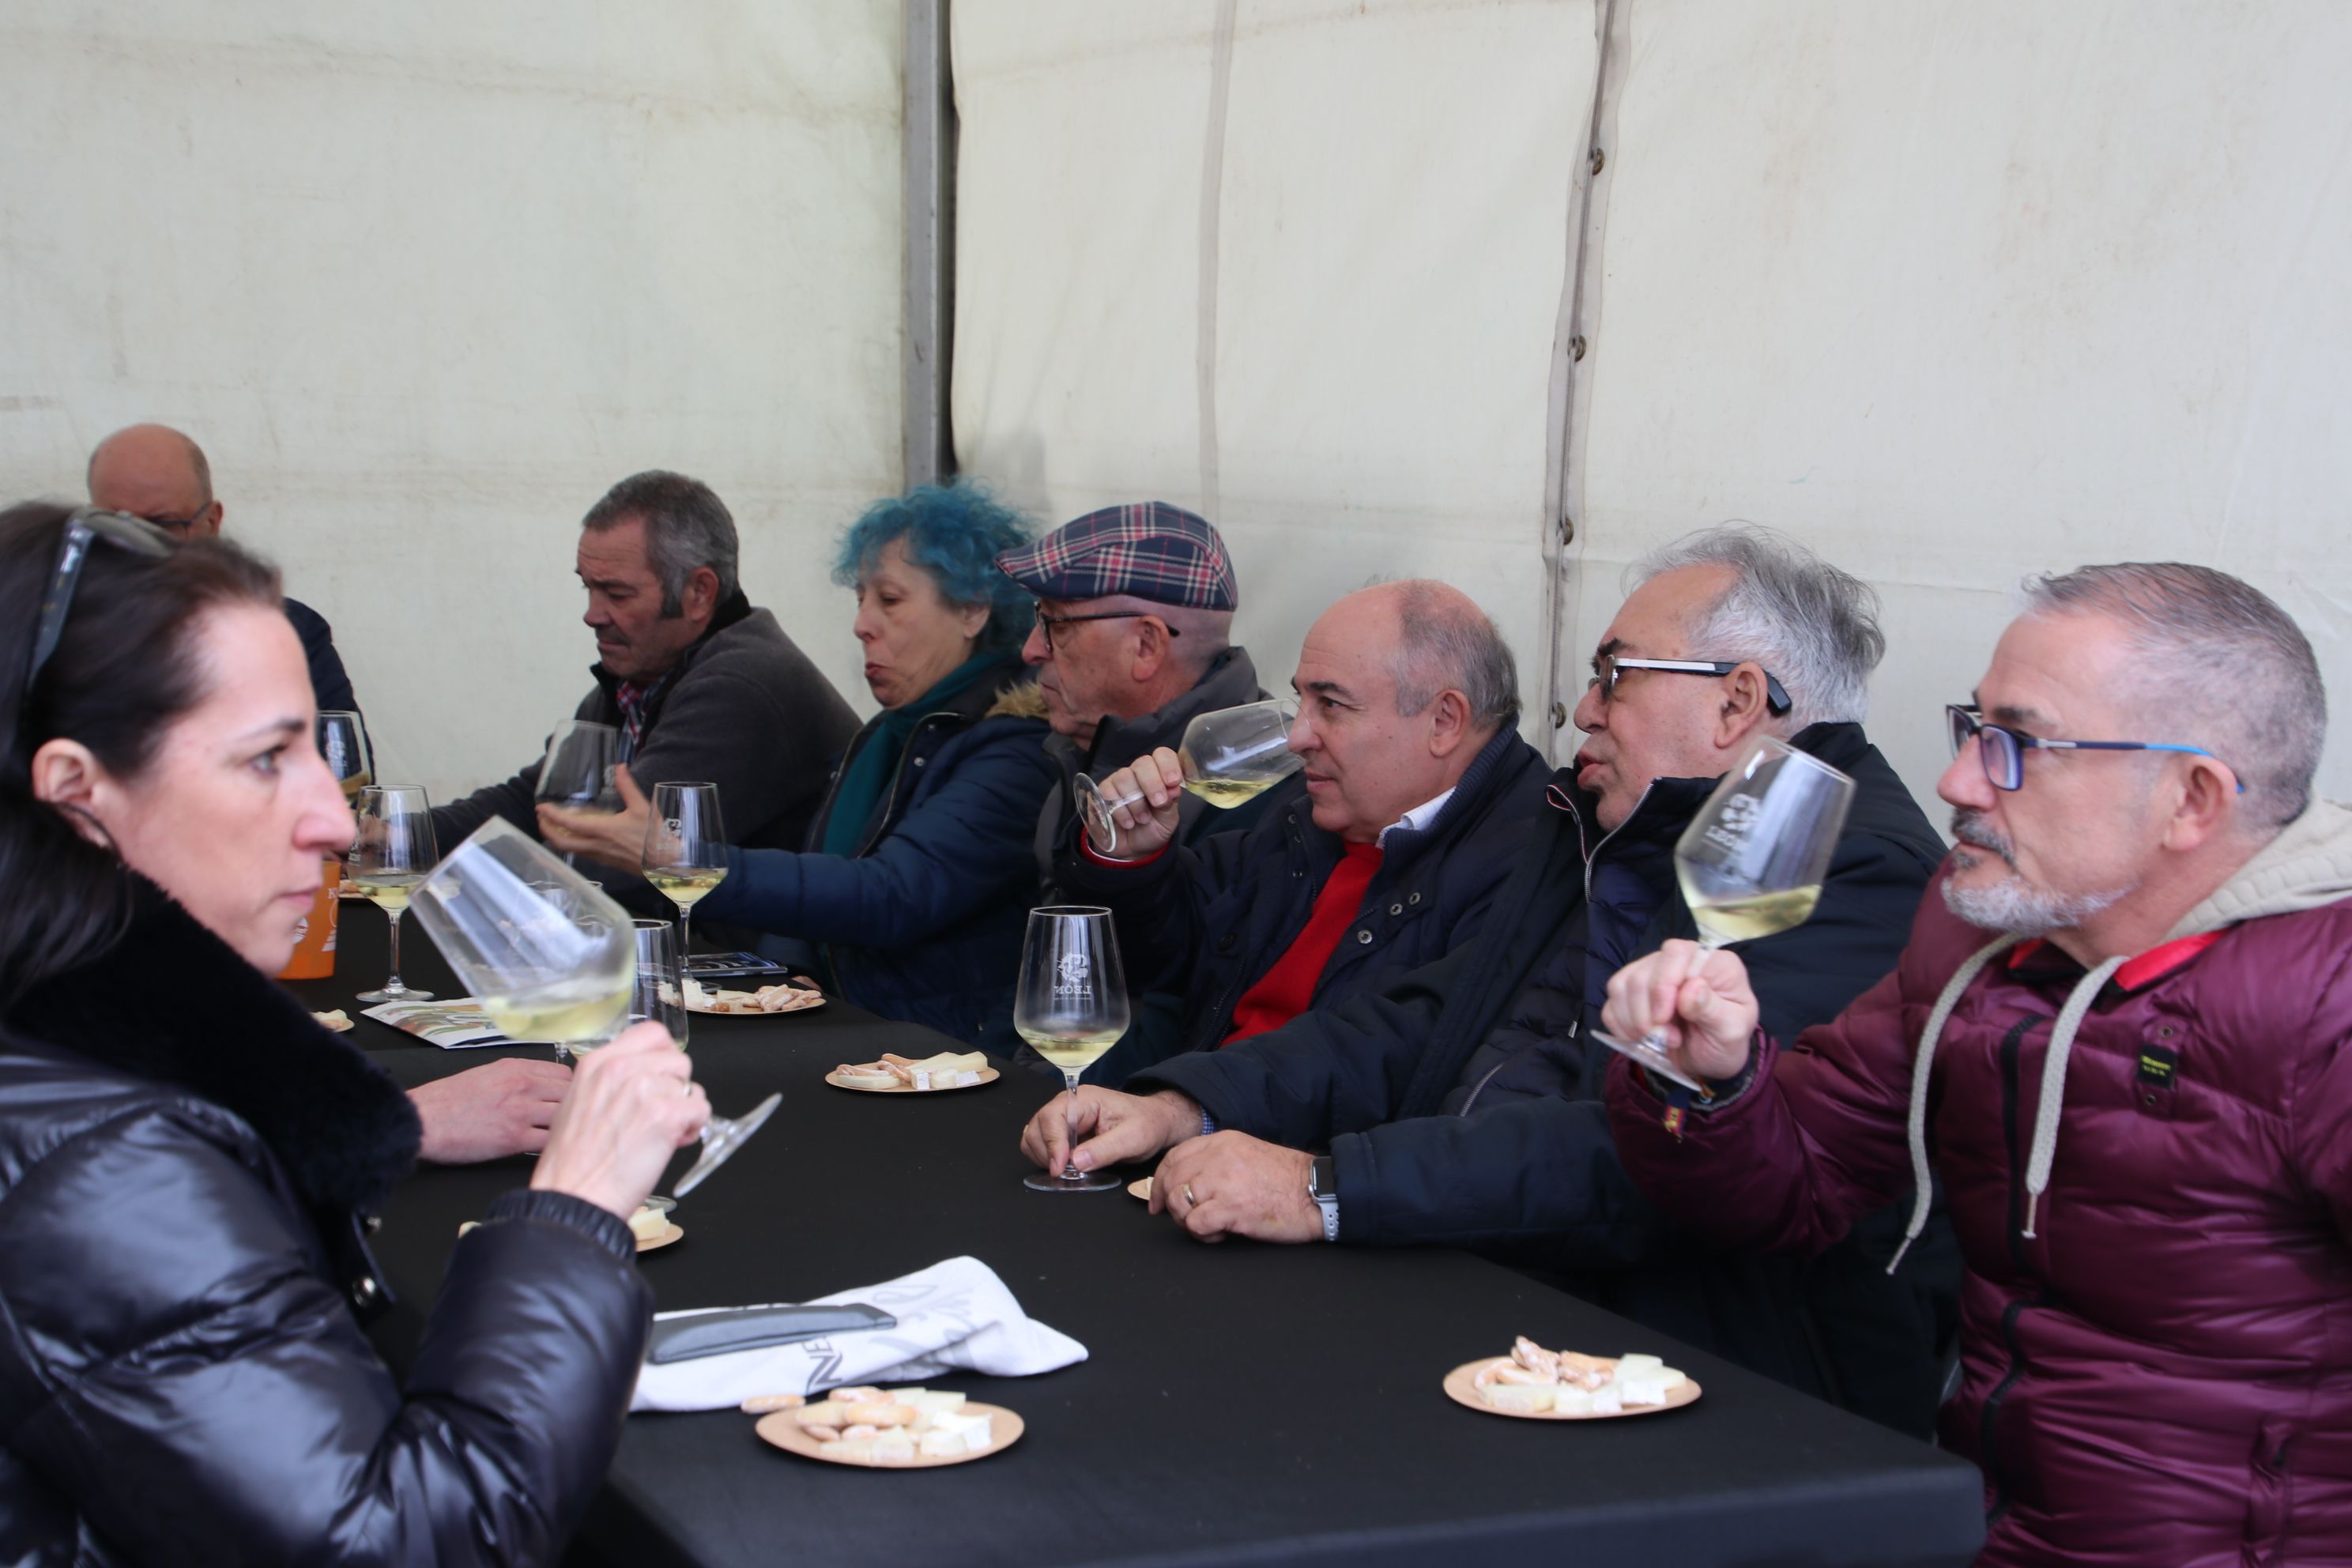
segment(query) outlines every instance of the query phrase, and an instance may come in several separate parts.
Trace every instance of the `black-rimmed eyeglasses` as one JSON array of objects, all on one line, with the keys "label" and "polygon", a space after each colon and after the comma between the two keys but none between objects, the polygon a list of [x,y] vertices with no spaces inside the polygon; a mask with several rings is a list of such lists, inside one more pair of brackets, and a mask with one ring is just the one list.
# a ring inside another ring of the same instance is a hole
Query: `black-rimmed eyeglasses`
[{"label": "black-rimmed eyeglasses", "polygon": [[[1150,612],[1107,612],[1071,616],[1049,616],[1040,609],[1035,618],[1042,635],[1045,650],[1050,654],[1054,649],[1055,627],[1077,623],[1122,618],[1158,618]],[[1171,638],[1181,636],[1181,631],[1162,621],[1163,628]]]},{"label": "black-rimmed eyeglasses", "polygon": [[[1739,668],[1744,661],[1720,661],[1645,658],[1603,654],[1594,660],[1594,673],[1588,682],[1588,689],[1597,689],[1604,705],[1612,701],[1620,675],[1629,669],[1726,676]],[[1787,714],[1793,705],[1784,688],[1770,672],[1765,670],[1768,711],[1776,716]]]},{"label": "black-rimmed eyeglasses", "polygon": [[[1982,721],[1978,705],[1948,704],[1946,708],[1953,755],[1957,758],[1971,739],[1979,743],[1979,756],[1988,780],[1997,789],[2014,793],[2023,784],[2023,754],[2026,750],[2131,752],[2166,752],[2200,755],[2220,763],[2223,761],[2204,748],[2181,743],[2063,740],[2031,736],[2001,725]],[[2237,781],[2231,772],[2238,794],[2244,791],[2243,782]]]},{"label": "black-rimmed eyeglasses", "polygon": [[174,542],[151,522],[126,514],[85,508],[73,512],[67,521],[55,567],[43,599],[35,631],[24,692],[27,697],[59,642],[92,543],[102,541],[149,557],[162,557],[175,549]]}]

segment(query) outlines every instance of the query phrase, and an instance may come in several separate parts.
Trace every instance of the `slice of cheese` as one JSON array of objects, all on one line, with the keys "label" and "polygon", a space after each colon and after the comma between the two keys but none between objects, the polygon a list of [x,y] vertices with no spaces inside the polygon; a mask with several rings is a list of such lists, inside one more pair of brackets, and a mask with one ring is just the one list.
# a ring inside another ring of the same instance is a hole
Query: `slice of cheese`
[{"label": "slice of cheese", "polygon": [[1537,1414],[1553,1410],[1557,1385],[1498,1384],[1490,1387],[1486,1392],[1487,1402],[1498,1410],[1514,1414]]},{"label": "slice of cheese", "polygon": [[642,1242],[656,1240],[666,1234],[670,1225],[667,1214],[649,1205],[640,1207],[630,1215],[627,1222],[634,1237]]},{"label": "slice of cheese", "polygon": [[1629,1353],[1618,1358],[1615,1373],[1619,1380],[1654,1376],[1664,1369],[1662,1358],[1651,1354]]}]

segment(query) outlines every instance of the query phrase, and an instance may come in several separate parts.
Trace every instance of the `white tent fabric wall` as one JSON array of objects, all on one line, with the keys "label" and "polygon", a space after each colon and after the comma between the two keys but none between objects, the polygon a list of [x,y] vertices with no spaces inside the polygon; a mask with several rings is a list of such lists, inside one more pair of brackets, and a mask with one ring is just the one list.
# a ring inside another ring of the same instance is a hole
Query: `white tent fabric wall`
[{"label": "white tent fabric wall", "polygon": [[11,62],[0,114],[0,495],[79,495],[88,447],[111,427],[149,417],[185,427],[207,447],[231,533],[279,561],[291,592],[328,615],[371,719],[383,774],[425,782],[438,798],[513,768],[580,698],[593,653],[572,564],[578,518],[615,478],[653,466],[698,474],[728,501],[743,532],[745,579],[856,702],[866,701],[845,597],[817,567],[844,521],[899,480],[899,11],[896,0],[718,1],[687,9],[604,4],[532,14],[435,0],[393,8],[159,1],[18,0],[0,15],[0,55]]},{"label": "white tent fabric wall", "polygon": [[1633,54],[1618,113],[1600,321],[1591,331],[1592,416],[1580,453],[1585,512],[1571,651],[1584,651],[1615,604],[1621,563],[1696,524],[1738,516],[1782,526],[1878,585],[1886,597],[1890,653],[1874,686],[1873,731],[1925,802],[1947,758],[1940,713],[1980,676],[2021,574],[2095,561],[2182,559],[2238,573],[2276,597],[2312,638],[2335,696],[2336,734],[2320,781],[2329,795],[2352,792],[2352,552],[2342,537],[2352,478],[2352,10],[2319,0],[2087,7],[2003,0],[1926,7],[1790,0],[1767,7],[1633,0]]},{"label": "white tent fabric wall", "polygon": [[[1558,647],[1566,693],[1616,603],[1622,563],[1691,528],[1737,516],[1780,525],[1882,588],[1893,648],[1875,685],[1874,731],[1925,801],[1945,761],[1938,714],[1979,675],[2020,574],[2095,560],[2183,558],[2238,571],[2275,595],[2309,631],[2339,698],[2352,690],[2352,556],[2337,537],[2352,454],[2348,163],[2352,13],[2321,0],[2060,8],[2021,0],[1932,7],[1796,0],[1761,8],[1681,0],[1620,0],[1631,49],[1614,113],[1584,414],[1567,457],[1577,531]],[[1493,5],[1239,0],[1233,30],[1218,198],[1202,210],[1220,11],[1213,0],[961,0],[953,15],[962,140],[954,413],[961,462],[1052,519],[1143,493],[1207,507],[1232,538],[1245,577],[1240,630],[1277,687],[1313,614],[1370,573],[1444,575],[1487,605],[1520,652],[1531,735],[1542,737],[1547,382],[1566,267],[1568,208],[1596,79],[1595,0]],[[2337,740],[2322,775],[2329,794],[2352,794],[2352,742]],[[1202,289],[1202,235],[1213,233],[1214,288]]]},{"label": "white tent fabric wall", "polygon": [[1054,522],[1104,503],[1154,496],[1206,510],[1233,545],[1244,591],[1237,629],[1271,688],[1286,687],[1306,627],[1329,601],[1374,575],[1437,575],[1463,586],[1490,610],[1517,651],[1531,707],[1542,691],[1543,531],[1548,383],[1565,263],[1569,191],[1582,152],[1597,50],[1588,5],[1268,0],[1234,6],[1220,152],[1212,129],[1220,6],[1213,0],[959,0],[951,15],[961,130],[954,415],[960,465]]}]

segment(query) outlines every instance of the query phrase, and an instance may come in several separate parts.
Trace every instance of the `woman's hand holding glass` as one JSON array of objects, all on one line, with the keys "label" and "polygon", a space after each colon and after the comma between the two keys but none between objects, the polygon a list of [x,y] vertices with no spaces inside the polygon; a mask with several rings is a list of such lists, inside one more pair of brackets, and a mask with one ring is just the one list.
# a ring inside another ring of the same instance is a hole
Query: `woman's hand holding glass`
[{"label": "woman's hand holding glass", "polygon": [[1601,1027],[1621,1040],[1652,1042],[1676,1071],[1703,1083],[1721,1083],[1737,1078],[1747,1068],[1760,1012],[1742,960],[1735,953],[1677,939],[1618,971],[1609,982]]},{"label": "woman's hand holding glass", "polygon": [[1135,860],[1150,859],[1174,838],[1179,831],[1184,775],[1177,752],[1162,746],[1108,776],[1097,787],[1108,807],[1108,819],[1088,815],[1087,838],[1097,854]]},{"label": "woman's hand holding glass", "polygon": [[532,1189],[570,1193],[625,1218],[646,1200],[676,1151],[697,1142],[713,1113],[702,1089],[691,1080],[690,1061],[661,1024],[647,1022],[633,1026],[580,1061],[530,1184]]}]

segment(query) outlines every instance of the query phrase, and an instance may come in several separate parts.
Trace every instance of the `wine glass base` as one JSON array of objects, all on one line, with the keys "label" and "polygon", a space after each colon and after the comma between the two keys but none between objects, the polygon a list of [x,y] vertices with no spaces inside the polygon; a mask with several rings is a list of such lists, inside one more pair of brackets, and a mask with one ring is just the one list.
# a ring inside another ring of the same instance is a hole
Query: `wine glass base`
[{"label": "wine glass base", "polygon": [[422,1002],[433,999],[434,993],[410,987],[403,986],[395,989],[388,987],[360,993],[355,999],[364,1004]]},{"label": "wine glass base", "polygon": [[676,1198],[683,1198],[730,1158],[766,1121],[781,1103],[781,1093],[773,1093],[743,1117],[730,1119],[714,1117],[705,1127],[701,1156],[676,1184],[674,1192]]},{"label": "wine glass base", "polygon": [[1063,1193],[1089,1193],[1117,1190],[1124,1184],[1115,1176],[1097,1172],[1080,1174],[1075,1177],[1041,1172],[1025,1176],[1023,1184],[1031,1190]]}]

